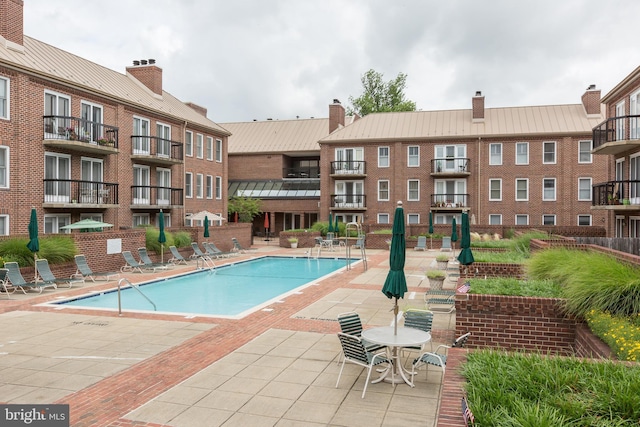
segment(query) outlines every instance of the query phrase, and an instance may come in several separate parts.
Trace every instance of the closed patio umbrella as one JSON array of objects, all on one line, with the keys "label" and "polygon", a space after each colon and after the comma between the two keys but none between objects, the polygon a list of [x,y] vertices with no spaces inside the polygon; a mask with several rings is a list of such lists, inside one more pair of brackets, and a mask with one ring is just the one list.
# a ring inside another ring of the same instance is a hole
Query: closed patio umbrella
[{"label": "closed patio umbrella", "polygon": [[209,228],[209,221],[208,216],[205,216],[203,221],[203,225],[204,229],[203,237],[207,238],[210,237]]},{"label": "closed patio umbrella", "polygon": [[337,216],[335,218],[334,230],[336,237],[339,237],[339,220]]},{"label": "closed patio umbrella", "polygon": [[470,247],[470,237],[469,218],[467,212],[462,212],[461,237],[461,245],[460,243],[461,250],[457,258],[460,263],[461,264],[466,266],[471,264],[475,261]]},{"label": "closed patio umbrella", "polygon": [[457,228],[456,219],[455,216],[452,220],[452,232],[451,236],[452,248],[455,256],[455,243],[458,239],[458,235]]},{"label": "closed patio umbrella", "polygon": [[[38,228],[37,215],[36,208],[32,208],[31,212],[30,221],[28,226],[29,234],[29,241],[26,246],[34,255],[34,265],[37,258],[37,253],[39,250]],[[34,275],[35,279],[37,279],[37,269]]]},{"label": "closed patio umbrella", "polygon": [[334,231],[333,224],[333,217],[331,213],[329,214],[328,227],[327,232],[330,233],[331,233]]},{"label": "closed patio umbrella", "polygon": [[158,221],[159,229],[158,243],[159,241],[161,248],[161,263],[164,263],[163,254],[164,243],[166,242],[166,237],[164,227],[165,229],[164,220],[164,215],[162,210],[160,210]]},{"label": "closed patio umbrella", "polygon": [[265,236],[268,241],[269,239],[269,234],[270,224],[269,213],[267,212],[266,211],[264,220]]},{"label": "closed patio umbrella", "polygon": [[397,333],[398,298],[403,298],[407,288],[406,279],[404,271],[406,243],[405,242],[405,230],[404,213],[401,200],[399,201],[394,216],[394,220],[392,230],[392,240],[390,248],[390,270],[385,281],[382,291],[388,298],[394,298],[394,335]]},{"label": "closed patio umbrella", "polygon": [[430,243],[430,248],[432,251],[432,236],[434,232],[433,221],[433,214],[430,210],[429,215],[429,225]]}]

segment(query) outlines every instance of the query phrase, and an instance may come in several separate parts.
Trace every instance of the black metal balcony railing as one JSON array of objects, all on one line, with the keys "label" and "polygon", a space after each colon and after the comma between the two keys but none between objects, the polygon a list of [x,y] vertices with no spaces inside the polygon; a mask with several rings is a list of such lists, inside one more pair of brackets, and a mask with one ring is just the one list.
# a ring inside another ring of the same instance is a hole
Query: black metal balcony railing
[{"label": "black metal balcony railing", "polygon": [[431,173],[470,173],[470,163],[469,158],[437,158],[432,160],[431,161]]},{"label": "black metal balcony railing", "polygon": [[112,183],[76,180],[50,179],[44,179],[44,203],[54,203],[67,204],[71,203],[101,205],[107,204],[114,205],[118,205],[118,183]]},{"label": "black metal balcony railing", "polygon": [[632,140],[640,139],[640,115],[629,115],[627,116],[620,116],[610,118],[603,122],[593,129],[593,148],[595,149],[609,142]]},{"label": "black metal balcony railing", "polygon": [[290,168],[283,168],[283,177],[286,178],[320,178],[320,171],[318,167],[292,167]]},{"label": "black metal balcony railing", "polygon": [[118,147],[118,128],[100,123],[74,117],[66,116],[43,116],[43,138],[46,139],[77,141],[95,145],[99,145],[116,148]]},{"label": "black metal balcony railing", "polygon": [[592,186],[592,206],[607,205],[616,205],[621,204],[640,205],[640,180],[620,180],[616,181],[610,181],[603,183],[596,184]]},{"label": "black metal balcony railing", "polygon": [[461,194],[454,193],[450,194],[431,194],[431,207],[452,208],[456,208],[469,207],[469,194]]},{"label": "black metal balcony railing", "polygon": [[154,136],[143,136],[136,135],[131,136],[132,148],[132,154],[137,155],[143,155],[161,158],[165,158],[179,161],[183,160],[183,145],[182,143]]},{"label": "black metal balcony railing", "polygon": [[331,195],[331,208],[366,208],[366,195],[362,194],[338,194],[336,195]]},{"label": "black metal balcony railing", "polygon": [[366,174],[366,161],[332,161],[331,164],[331,174],[363,175]]},{"label": "black metal balcony railing", "polygon": [[141,206],[178,206],[183,205],[183,188],[177,188],[154,186],[131,186],[131,204]]}]

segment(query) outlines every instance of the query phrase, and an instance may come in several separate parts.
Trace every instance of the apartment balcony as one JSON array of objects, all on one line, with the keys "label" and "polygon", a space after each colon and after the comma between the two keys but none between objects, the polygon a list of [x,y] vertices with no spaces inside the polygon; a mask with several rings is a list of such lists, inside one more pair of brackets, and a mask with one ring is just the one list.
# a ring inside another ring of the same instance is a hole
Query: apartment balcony
[{"label": "apartment balcony", "polygon": [[167,165],[180,164],[184,161],[183,152],[183,144],[181,143],[154,136],[131,136],[132,148],[131,158],[141,163]]},{"label": "apartment balcony", "polygon": [[330,165],[331,167],[330,176],[336,179],[347,179],[362,178],[366,177],[366,161],[333,161]]},{"label": "apartment balcony", "polygon": [[337,211],[363,211],[367,210],[366,205],[366,195],[362,194],[338,194],[336,195],[330,195],[331,198],[330,202],[332,210]]},{"label": "apartment balcony", "polygon": [[609,118],[593,129],[593,154],[616,155],[629,151],[640,149],[640,115],[631,115]]},{"label": "apartment balcony", "polygon": [[431,176],[438,177],[463,177],[470,176],[471,173],[470,168],[471,164],[469,158],[438,158],[431,160]]},{"label": "apartment balcony", "polygon": [[47,179],[43,179],[44,193],[43,208],[50,208],[84,209],[91,208],[103,208],[116,207],[118,204],[118,184],[102,182],[77,180]]},{"label": "apartment balcony", "polygon": [[596,184],[592,186],[592,204],[591,209],[594,210],[633,211],[640,211],[640,180],[620,180]]},{"label": "apartment balcony", "polygon": [[469,194],[459,194],[454,193],[450,194],[431,194],[431,211],[446,212],[458,212],[467,211],[470,206]]},{"label": "apartment balcony", "polygon": [[104,155],[118,153],[118,128],[100,123],[74,117],[66,116],[43,116],[43,146],[61,148],[86,153],[90,153]]},{"label": "apartment balcony", "polygon": [[290,168],[283,168],[283,178],[288,179],[307,179],[311,178],[316,179],[320,178],[320,171],[318,167],[294,167]]},{"label": "apartment balcony", "polygon": [[183,207],[183,188],[177,188],[153,186],[131,186],[131,209],[164,209],[179,208]]}]

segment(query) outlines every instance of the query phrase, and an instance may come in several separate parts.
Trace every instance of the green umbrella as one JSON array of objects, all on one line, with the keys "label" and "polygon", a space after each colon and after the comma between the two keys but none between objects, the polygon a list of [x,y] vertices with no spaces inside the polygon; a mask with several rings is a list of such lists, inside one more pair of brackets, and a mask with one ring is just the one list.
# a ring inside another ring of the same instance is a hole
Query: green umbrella
[{"label": "green umbrella", "polygon": [[336,237],[339,237],[339,220],[337,216],[335,218],[334,231],[336,235]]},{"label": "green umbrella", "polygon": [[204,219],[203,224],[204,228],[204,232],[203,236],[206,238],[210,237],[209,230],[209,223],[208,216],[205,216]]},{"label": "green umbrella", "polygon": [[430,249],[432,249],[432,236],[434,232],[433,223],[433,214],[430,210],[429,215],[429,225],[430,243]]},{"label": "green umbrella", "polygon": [[[28,226],[29,234],[29,241],[27,245],[26,245],[29,250],[34,253],[34,265],[37,258],[37,253],[39,250],[38,228],[37,215],[36,208],[32,208],[31,213],[30,221]],[[34,281],[38,280],[37,279],[37,269],[35,272]]]},{"label": "green umbrella", "polygon": [[163,254],[164,243],[166,242],[166,237],[164,227],[165,229],[164,220],[164,215],[162,210],[160,210],[158,221],[159,231],[158,243],[159,241],[161,248],[161,263],[164,263]]},{"label": "green umbrella", "polygon": [[103,222],[94,220],[90,218],[87,218],[71,224],[64,226],[60,227],[60,229],[81,229],[79,230],[86,229],[99,229],[107,227],[113,227],[113,225],[108,223]]},{"label": "green umbrella", "polygon": [[332,233],[334,231],[333,226],[333,218],[331,212],[329,215],[329,219],[328,223],[329,223],[327,232]]},{"label": "green umbrella", "polygon": [[457,226],[456,222],[456,218],[454,217],[452,220],[452,232],[451,236],[452,248],[455,256],[455,243],[458,239]]},{"label": "green umbrella", "polygon": [[395,299],[394,308],[394,334],[397,334],[398,298],[403,298],[407,288],[406,279],[404,271],[406,246],[405,241],[405,232],[404,213],[401,202],[398,202],[398,207],[396,208],[392,230],[392,240],[390,248],[390,270],[385,281],[382,291],[387,297]]},{"label": "green umbrella", "polygon": [[459,262],[463,265],[469,265],[473,263],[474,259],[470,246],[471,241],[470,237],[470,233],[468,213],[464,212],[462,213],[461,234],[461,245],[460,243],[461,251],[457,258]]}]

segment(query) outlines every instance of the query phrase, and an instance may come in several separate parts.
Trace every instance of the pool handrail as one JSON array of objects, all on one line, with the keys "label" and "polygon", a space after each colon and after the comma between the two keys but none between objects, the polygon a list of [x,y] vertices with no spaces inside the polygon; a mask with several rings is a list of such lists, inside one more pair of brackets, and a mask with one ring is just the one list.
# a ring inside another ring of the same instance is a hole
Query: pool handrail
[{"label": "pool handrail", "polygon": [[119,315],[122,315],[121,304],[121,286],[122,282],[126,282],[127,283],[133,288],[137,290],[145,299],[151,303],[154,308],[154,311],[158,311],[155,303],[150,299],[140,290],[138,286],[129,281],[127,278],[121,278],[118,282],[118,309]]}]

